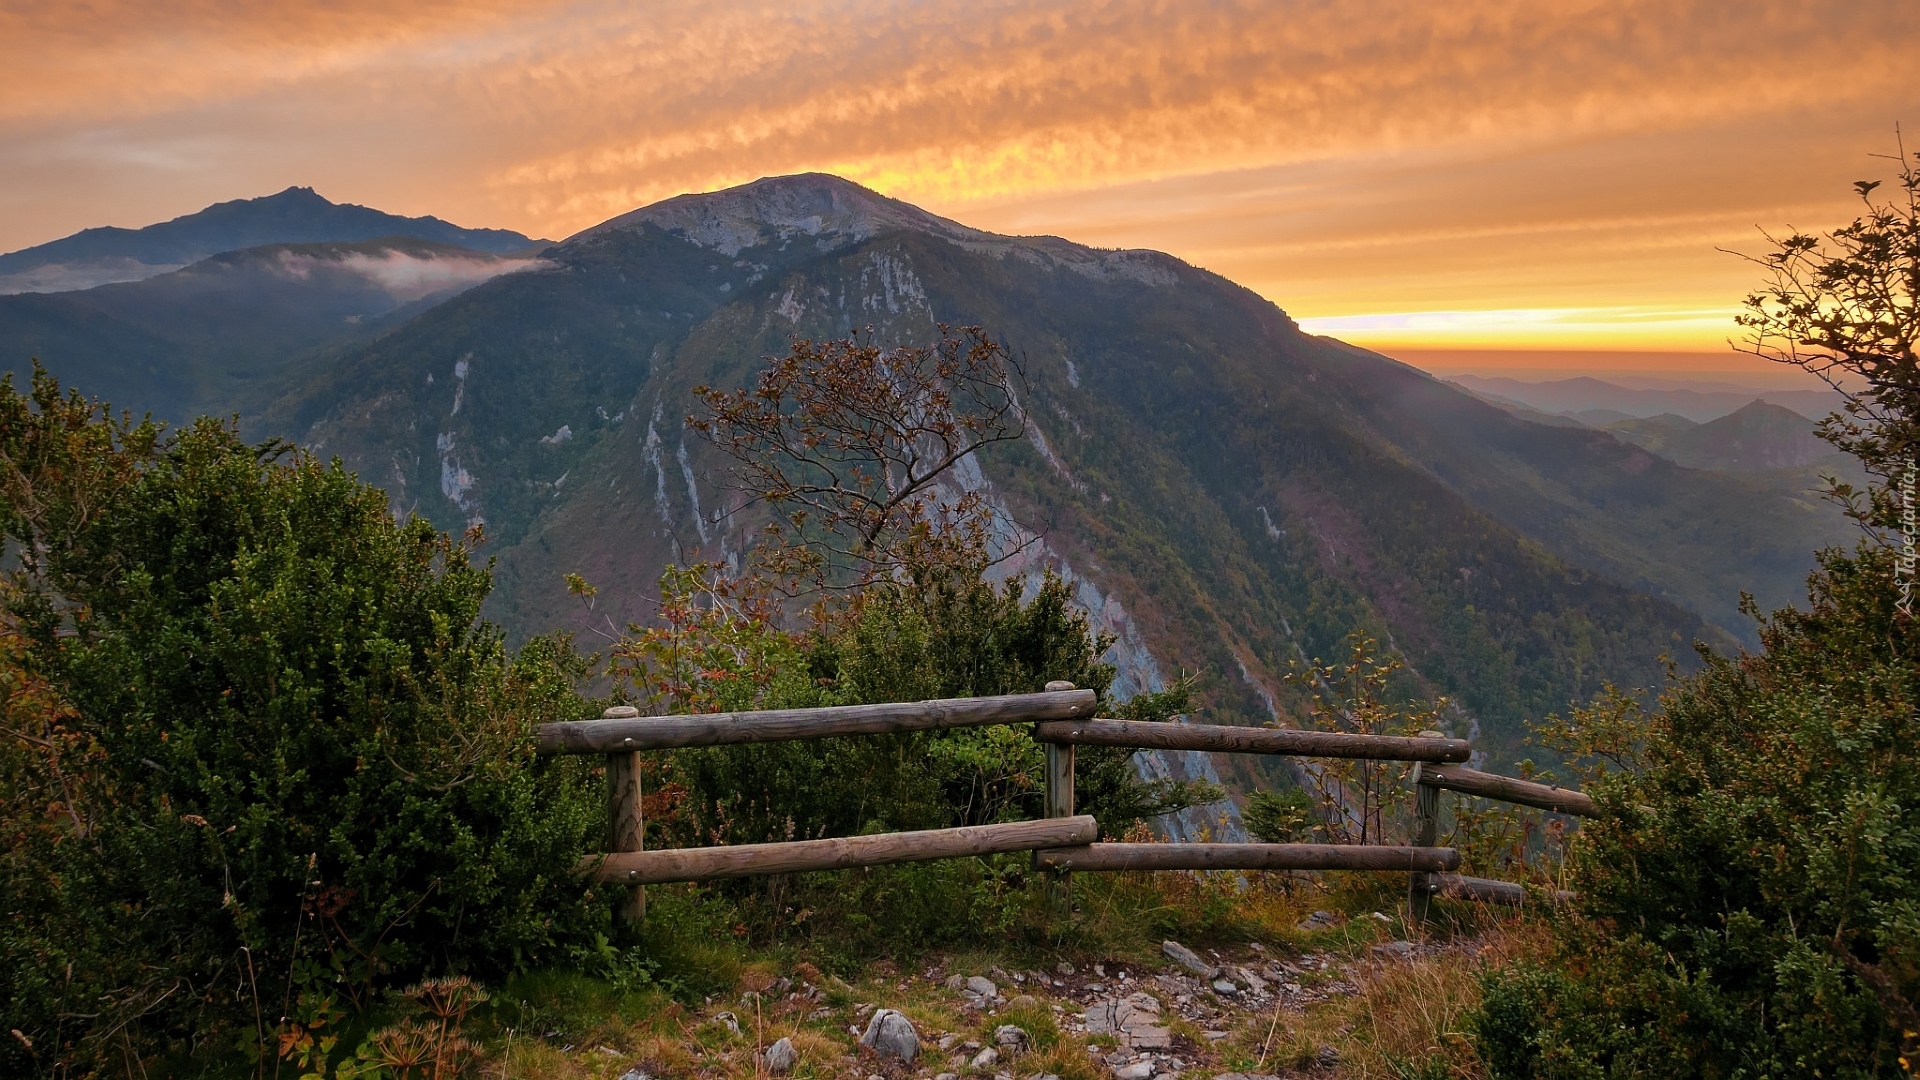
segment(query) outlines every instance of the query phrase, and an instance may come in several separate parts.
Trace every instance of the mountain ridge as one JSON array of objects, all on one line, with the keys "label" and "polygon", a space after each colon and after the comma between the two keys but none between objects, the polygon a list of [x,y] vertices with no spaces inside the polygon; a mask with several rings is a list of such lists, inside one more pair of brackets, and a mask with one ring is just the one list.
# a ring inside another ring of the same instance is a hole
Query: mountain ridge
[{"label": "mountain ridge", "polygon": [[444,243],[493,254],[515,253],[549,244],[509,230],[464,228],[431,216],[405,217],[354,204],[334,204],[311,188],[293,186],[272,195],[220,202],[196,212],[136,229],[111,226],[91,228],[55,240],[0,255],[0,293],[74,291],[104,284],[139,280],[183,267],[221,253],[273,244],[371,240],[401,236]]},{"label": "mountain ridge", "polygon": [[1591,376],[1539,381],[1469,374],[1451,374],[1444,379],[1486,399],[1512,402],[1550,414],[1573,415],[1586,411],[1605,410],[1627,417],[1647,418],[1664,413],[1680,415],[1701,424],[1737,410],[1756,399],[1788,409],[1813,420],[1842,409],[1840,394],[1830,390],[1789,390],[1761,387],[1731,387],[1715,391],[1682,387],[1632,388]]},{"label": "mountain ridge", "polygon": [[1616,436],[1690,468],[1748,472],[1819,467],[1851,476],[1858,471],[1854,461],[1816,435],[1816,426],[1797,412],[1757,398],[1741,408],[1700,425],[1672,415],[1615,423],[1606,428]]},{"label": "mountain ridge", "polygon": [[631,210],[571,236],[564,243],[584,242],[609,232],[634,229],[649,224],[730,256],[746,248],[801,235],[816,239],[823,234],[855,241],[870,238],[879,227],[917,228],[958,239],[977,240],[992,236],[830,174],[803,173],[768,177],[717,192],[683,194]]}]

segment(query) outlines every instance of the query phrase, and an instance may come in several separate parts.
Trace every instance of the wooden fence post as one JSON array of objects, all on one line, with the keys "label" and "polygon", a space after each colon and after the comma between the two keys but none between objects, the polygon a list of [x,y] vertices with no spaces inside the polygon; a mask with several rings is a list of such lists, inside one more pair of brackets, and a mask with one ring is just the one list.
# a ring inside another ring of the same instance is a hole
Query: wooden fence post
[{"label": "wooden fence post", "polygon": [[[1053,743],[1044,743],[1045,763],[1045,815],[1049,818],[1075,817],[1075,747],[1071,744]],[[1056,914],[1070,918],[1072,913],[1071,870],[1049,871],[1049,901]],[[1069,681],[1057,680],[1048,682],[1044,688],[1049,692],[1070,691],[1077,688]]]},{"label": "wooden fence post", "polygon": [[[1412,843],[1415,847],[1433,848],[1437,841],[1439,789],[1421,782],[1425,762],[1416,762],[1412,775],[1415,809]],[[1410,873],[1408,887],[1409,921],[1423,924],[1427,918],[1431,898],[1437,887],[1435,876],[1430,873],[1417,871]],[[1420,736],[1424,738],[1444,738],[1443,733],[1436,731],[1421,731]]]},{"label": "wooden fence post", "polygon": [[[642,779],[640,769],[640,754],[636,751],[619,751],[606,754],[606,775],[609,824],[606,849],[610,852],[644,851],[644,821]],[[616,919],[629,922],[644,922],[646,905],[645,886],[636,884],[616,908]],[[615,706],[607,709],[602,717],[609,719],[637,718],[640,714],[634,706]]]}]

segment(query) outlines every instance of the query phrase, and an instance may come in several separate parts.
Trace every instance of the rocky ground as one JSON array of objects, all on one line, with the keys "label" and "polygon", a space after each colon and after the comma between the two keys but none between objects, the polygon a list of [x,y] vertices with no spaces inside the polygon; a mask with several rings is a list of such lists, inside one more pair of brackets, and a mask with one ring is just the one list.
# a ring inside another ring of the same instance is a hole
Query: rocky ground
[{"label": "rocky ground", "polygon": [[1482,942],[1405,940],[1390,916],[1368,913],[1352,920],[1315,911],[1294,944],[1253,942],[1199,950],[1168,940],[1151,962],[1077,959],[1015,969],[954,956],[907,974],[882,962],[853,984],[801,963],[789,971],[749,971],[734,994],[710,999],[699,1009],[672,1008],[679,1036],[609,1040],[600,1046],[561,1048],[588,1068],[566,1071],[613,1080],[675,1080],[791,1076],[799,1080],[1257,1080],[1289,1076],[1378,1075],[1373,1069],[1356,1069],[1344,1050],[1380,1010],[1369,994],[1443,996],[1475,967]]}]

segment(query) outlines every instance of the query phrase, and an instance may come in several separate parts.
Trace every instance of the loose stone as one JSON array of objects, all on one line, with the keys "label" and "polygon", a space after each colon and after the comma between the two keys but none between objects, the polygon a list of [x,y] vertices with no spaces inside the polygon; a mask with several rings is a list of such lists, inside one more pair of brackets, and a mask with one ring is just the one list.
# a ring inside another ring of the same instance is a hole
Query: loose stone
[{"label": "loose stone", "polygon": [[797,1050],[790,1038],[782,1037],[769,1047],[764,1056],[764,1064],[771,1075],[785,1075],[794,1068],[798,1060]]},{"label": "loose stone", "polygon": [[1204,978],[1212,979],[1218,970],[1182,944],[1170,940],[1163,942],[1162,951],[1167,957],[1194,974]]},{"label": "loose stone", "polygon": [[873,1015],[859,1041],[883,1057],[891,1057],[910,1063],[918,1057],[920,1048],[918,1036],[910,1020],[896,1009],[880,1009]]}]

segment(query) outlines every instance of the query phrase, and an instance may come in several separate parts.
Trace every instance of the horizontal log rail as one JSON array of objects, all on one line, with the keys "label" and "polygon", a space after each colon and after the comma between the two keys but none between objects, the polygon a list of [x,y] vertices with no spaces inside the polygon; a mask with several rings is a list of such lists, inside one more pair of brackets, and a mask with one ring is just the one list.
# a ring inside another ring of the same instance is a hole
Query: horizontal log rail
[{"label": "horizontal log rail", "polygon": [[837,707],[655,717],[619,718],[545,724],[536,728],[536,751],[542,755],[593,754],[867,735],[1069,719],[1093,712],[1096,696],[1092,690],[1068,690],[1030,694]]},{"label": "horizontal log rail", "polygon": [[581,872],[596,881],[638,885],[839,869],[994,854],[1092,843],[1099,835],[1094,817],[1080,816],[922,831],[800,841],[703,848],[619,852],[582,859]]},{"label": "horizontal log rail", "polygon": [[1037,821],[779,843],[646,851],[619,850],[581,860],[580,873],[598,881],[637,887],[622,917],[644,912],[638,887],[650,884],[851,868],[1033,850],[1035,867],[1052,875],[1052,893],[1064,901],[1071,871],[1231,870],[1408,872],[1417,915],[1433,891],[1509,903],[1526,894],[1519,885],[1458,876],[1459,852],[1433,845],[1430,826],[1409,846],[1239,843],[1100,844],[1094,818],[1073,815],[1073,746],[1096,745],[1188,751],[1414,761],[1424,822],[1437,816],[1430,797],[1441,788],[1588,817],[1596,813],[1592,799],[1578,792],[1466,769],[1471,745],[1433,732],[1417,738],[1230,726],[1128,721],[1093,717],[1096,693],[1052,682],[1043,693],[854,706],[640,718],[624,707],[599,720],[539,725],[535,734],[539,754],[608,754],[613,847],[640,848],[639,785],[615,780],[636,771],[639,751],[800,740],[1027,723],[1047,749],[1047,818]]},{"label": "horizontal log rail", "polygon": [[1592,817],[1598,814],[1596,805],[1590,797],[1580,792],[1454,766],[1441,765],[1423,768],[1418,780],[1422,785],[1579,816]]},{"label": "horizontal log rail", "polygon": [[1461,858],[1454,849],[1364,845],[1233,843],[1096,843],[1083,847],[1066,847],[1035,851],[1036,868],[1057,871],[1210,870],[1312,870],[1441,871],[1457,869]]},{"label": "horizontal log rail", "polygon": [[[1527,888],[1517,883],[1446,873],[1434,875],[1434,888],[1442,895],[1457,899],[1520,906],[1526,902]],[[1554,890],[1551,895],[1554,900],[1564,902],[1572,900],[1575,894],[1564,890]]]},{"label": "horizontal log rail", "polygon": [[1034,738],[1044,743],[1138,747],[1159,749],[1435,762],[1462,762],[1468,760],[1472,749],[1466,740],[1363,735],[1283,729],[1088,718],[1045,722],[1035,726]]}]

